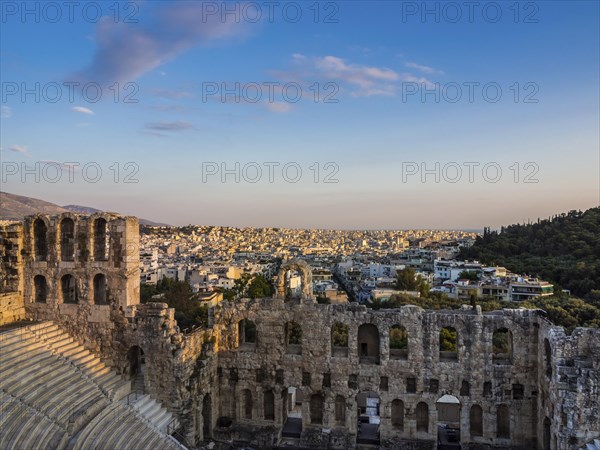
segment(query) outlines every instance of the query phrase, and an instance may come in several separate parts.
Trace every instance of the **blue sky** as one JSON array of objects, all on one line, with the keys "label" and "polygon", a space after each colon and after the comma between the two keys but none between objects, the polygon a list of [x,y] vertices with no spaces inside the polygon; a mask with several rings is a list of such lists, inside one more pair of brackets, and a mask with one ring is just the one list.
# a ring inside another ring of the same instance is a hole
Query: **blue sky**
[{"label": "blue sky", "polygon": [[174,224],[200,224],[337,228],[482,228],[542,217],[572,209],[586,209],[600,204],[599,114],[599,2],[481,2],[470,12],[463,2],[280,2],[269,17],[269,2],[140,2],[82,2],[71,11],[62,2],[36,3],[2,2],[1,35],[2,120],[1,124],[2,190],[64,204],[81,204]]}]

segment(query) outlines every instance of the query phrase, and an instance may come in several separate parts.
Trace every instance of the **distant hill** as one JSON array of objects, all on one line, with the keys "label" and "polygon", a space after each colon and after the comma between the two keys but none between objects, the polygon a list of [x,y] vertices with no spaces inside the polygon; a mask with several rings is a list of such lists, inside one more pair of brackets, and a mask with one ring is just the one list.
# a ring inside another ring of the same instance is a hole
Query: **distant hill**
[{"label": "distant hill", "polygon": [[1,192],[0,195],[0,218],[5,219],[9,219],[20,220],[25,216],[37,213],[48,214],[60,214],[68,211],[68,210],[52,203],[33,198]]},{"label": "distant hill", "polygon": [[[4,192],[0,192],[0,219],[5,219],[22,220],[25,216],[38,213],[54,215],[69,212],[81,214],[92,214],[98,212],[102,210],[90,207],[78,205],[71,205],[61,206],[42,200],[29,197],[12,194]],[[167,224],[159,223],[140,218],[139,220],[141,225],[154,226],[168,226]]]},{"label": "distant hill", "polygon": [[568,289],[575,295],[587,297],[594,291],[600,290],[600,206],[583,212],[573,211],[529,224],[519,224],[502,227],[500,232],[485,230],[483,236],[479,237],[471,248],[461,250],[461,257],[465,259],[477,259],[487,264],[501,265],[516,273],[524,273],[542,278],[558,285],[564,289]]},{"label": "distant hill", "polygon": [[91,214],[89,215],[99,212],[101,212],[101,210],[95,208],[78,205],[64,205],[63,208],[75,213],[82,214]]}]

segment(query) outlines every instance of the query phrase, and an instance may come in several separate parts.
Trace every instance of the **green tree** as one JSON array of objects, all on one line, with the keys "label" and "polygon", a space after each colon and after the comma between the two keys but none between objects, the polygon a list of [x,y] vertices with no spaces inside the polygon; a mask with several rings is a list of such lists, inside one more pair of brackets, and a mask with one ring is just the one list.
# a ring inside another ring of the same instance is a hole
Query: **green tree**
[{"label": "green tree", "polygon": [[267,279],[261,274],[257,274],[250,282],[248,286],[248,295],[251,299],[271,297],[273,294],[273,288]]},{"label": "green tree", "polygon": [[389,338],[389,343],[390,349],[408,349],[408,333],[404,327],[395,326],[390,329]]},{"label": "green tree", "polygon": [[332,326],[332,339],[334,347],[348,347],[348,330],[347,326],[341,323],[337,322]]},{"label": "green tree", "polygon": [[440,351],[444,351],[455,352],[457,351],[457,333],[455,329],[450,327],[443,327],[440,332]]}]

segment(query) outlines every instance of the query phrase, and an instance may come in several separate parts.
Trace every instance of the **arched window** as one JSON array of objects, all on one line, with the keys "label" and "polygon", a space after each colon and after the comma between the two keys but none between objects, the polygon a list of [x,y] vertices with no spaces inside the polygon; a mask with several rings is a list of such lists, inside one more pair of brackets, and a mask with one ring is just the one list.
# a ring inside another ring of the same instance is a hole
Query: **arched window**
[{"label": "arched window", "polygon": [[254,322],[248,319],[243,319],[238,322],[238,334],[239,344],[247,344],[254,345],[256,344],[257,336],[256,326]]},{"label": "arched window", "polygon": [[358,348],[359,362],[363,364],[380,364],[380,341],[378,328],[373,324],[363,324],[358,329],[358,334],[357,338]]},{"label": "arched window", "polygon": [[63,303],[78,303],[78,295],[76,283],[75,279],[72,275],[66,274],[61,279],[61,290]]},{"label": "arched window", "polygon": [[34,277],[34,298],[36,303],[46,303],[47,297],[47,285],[46,278],[42,275],[38,275]]},{"label": "arched window", "polygon": [[106,284],[106,279],[105,275],[101,274],[96,274],[93,280],[94,303],[99,305],[108,303],[107,289]]},{"label": "arched window", "polygon": [[500,328],[493,333],[492,346],[492,350],[493,358],[494,362],[499,363],[509,363],[512,358],[512,336],[510,332],[507,328]]},{"label": "arched window", "polygon": [[60,237],[61,261],[74,261],[74,249],[75,237],[74,233],[75,229],[75,225],[73,220],[69,218],[64,218],[60,224]]},{"label": "arched window", "polygon": [[323,424],[323,399],[322,395],[318,394],[312,394],[310,401],[310,414],[311,424]]},{"label": "arched window", "polygon": [[552,374],[552,352],[550,344],[548,339],[544,339],[544,354],[545,358],[546,376],[551,378]]},{"label": "arched window", "polygon": [[107,231],[107,221],[103,218],[97,218],[94,222],[94,231],[93,229],[94,243],[93,247],[94,251],[94,261],[106,261],[108,258],[108,243],[109,241]]},{"label": "arched window", "polygon": [[416,410],[417,432],[429,432],[429,410],[428,406],[425,402],[421,402],[417,404]]},{"label": "arched window", "polygon": [[456,329],[452,327],[445,327],[440,330],[439,340],[440,356],[440,361],[456,361],[458,358],[458,335]]},{"label": "arched window", "polygon": [[264,419],[272,421],[275,420],[274,392],[269,390],[264,393],[263,403],[264,411]]},{"label": "arched window", "polygon": [[497,409],[497,438],[510,438],[510,414],[508,406],[504,405],[500,405]]},{"label": "arched window", "polygon": [[344,396],[338,395],[335,400],[335,416],[336,424],[340,425],[345,426],[346,418],[346,400]]},{"label": "arched window", "polygon": [[286,341],[287,353],[292,354],[302,354],[302,330],[300,325],[295,322],[287,322],[285,325],[285,335]]},{"label": "arched window", "polygon": [[545,417],[543,424],[544,429],[543,434],[543,450],[551,450],[551,422],[549,418]]},{"label": "arched window", "polygon": [[339,357],[346,357],[348,354],[348,328],[345,324],[338,322],[333,324],[331,331],[332,356]]},{"label": "arched window", "polygon": [[389,335],[389,339],[390,359],[406,359],[408,355],[408,334],[405,326],[395,325],[390,328]]},{"label": "arched window", "polygon": [[473,405],[470,410],[470,432],[471,436],[483,436],[483,415],[481,406],[477,405]]},{"label": "arched window", "polygon": [[244,419],[252,420],[252,417],[253,403],[252,398],[252,394],[250,390],[246,388],[243,392],[243,400],[244,416],[243,414]]},{"label": "arched window", "polygon": [[404,427],[404,404],[402,400],[396,399],[392,401],[391,410],[391,416],[392,426],[402,431]]},{"label": "arched window", "polygon": [[47,229],[46,225],[44,221],[40,219],[36,219],[34,223],[34,253],[36,261],[46,261],[48,248],[47,243]]}]

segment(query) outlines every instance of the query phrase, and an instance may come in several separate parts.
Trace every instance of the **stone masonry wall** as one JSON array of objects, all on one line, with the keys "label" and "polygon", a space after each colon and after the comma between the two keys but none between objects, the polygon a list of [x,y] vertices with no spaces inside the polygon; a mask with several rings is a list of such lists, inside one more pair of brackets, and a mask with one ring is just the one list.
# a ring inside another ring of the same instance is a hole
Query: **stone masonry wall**
[{"label": "stone masonry wall", "polygon": [[[475,450],[486,448],[573,449],[600,435],[600,329],[576,329],[571,336],[547,322],[539,310],[505,310],[482,314],[479,310],[427,311],[415,306],[375,311],[359,305],[320,305],[307,295],[295,300],[274,298],[221,303],[209,311],[210,327],[182,334],[174,318],[174,310],[163,303],[139,304],[139,235],[137,219],[109,214],[83,215],[65,214],[58,216],[30,216],[20,224],[0,228],[3,290],[0,301],[3,322],[21,319],[23,304],[28,319],[55,321],[126,377],[132,376],[131,352],[139,347],[145,359],[145,384],[150,393],[176,414],[182,426],[180,432],[191,447],[209,438],[247,442],[266,449],[278,441],[287,415],[288,387],[296,387],[304,396],[301,413],[303,422],[302,445],[330,449],[355,448],[359,397],[367,392],[380,398],[381,448],[434,449],[442,395],[452,396],[460,402],[459,420],[463,447]],[[408,351],[401,354],[390,351],[389,338],[393,325],[404,326],[408,334]],[[440,329],[451,326],[458,334],[456,355],[440,352]],[[505,329],[510,333],[510,353],[493,355],[493,332]],[[338,321],[348,329],[348,348],[332,348],[331,328]],[[256,343],[244,342],[239,323],[246,318],[256,325]],[[106,220],[106,258],[95,257],[102,252],[95,229],[98,219]],[[482,435],[471,432],[471,407],[482,408]],[[498,412],[506,406],[509,412],[507,437],[498,436]],[[392,404],[401,399],[403,427],[392,423]],[[102,275],[106,281],[105,302],[98,302],[96,276]],[[301,327],[300,342],[287,342],[293,321]],[[322,406],[322,414],[311,424],[311,400]],[[418,418],[426,404],[427,429],[419,430]],[[67,290],[60,280],[68,274],[75,282]],[[266,417],[267,399],[273,398],[273,417]],[[342,423],[336,416],[336,409],[344,411]],[[64,299],[76,291],[75,303]]]}]

